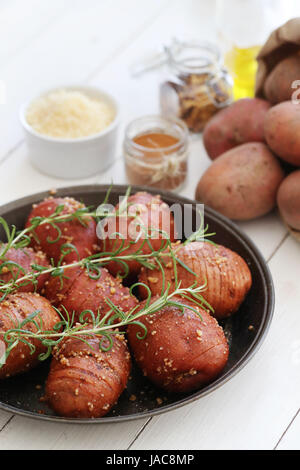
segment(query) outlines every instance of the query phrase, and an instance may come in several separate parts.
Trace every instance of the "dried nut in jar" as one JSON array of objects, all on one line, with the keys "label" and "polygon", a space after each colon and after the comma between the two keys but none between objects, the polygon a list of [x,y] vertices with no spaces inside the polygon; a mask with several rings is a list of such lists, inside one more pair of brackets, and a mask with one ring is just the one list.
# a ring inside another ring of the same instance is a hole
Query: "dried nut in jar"
[{"label": "dried nut in jar", "polygon": [[192,132],[201,132],[208,121],[219,109],[228,105],[232,100],[232,87],[227,73],[221,66],[221,56],[219,51],[213,45],[192,43],[182,43],[180,48],[175,52],[169,49],[169,63],[171,76],[163,81],[160,90],[160,101],[162,114],[166,116],[175,116],[183,120]]}]

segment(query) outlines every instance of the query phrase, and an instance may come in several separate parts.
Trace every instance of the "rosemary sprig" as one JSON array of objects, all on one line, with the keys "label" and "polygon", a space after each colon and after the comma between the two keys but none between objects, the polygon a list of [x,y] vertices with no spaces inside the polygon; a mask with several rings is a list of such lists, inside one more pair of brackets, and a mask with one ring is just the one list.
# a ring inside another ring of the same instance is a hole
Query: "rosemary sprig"
[{"label": "rosemary sprig", "polygon": [[[57,309],[55,309],[62,319],[55,324],[52,330],[44,330],[42,319],[38,310],[34,312],[24,320],[16,324],[9,330],[0,332],[6,344],[6,359],[13,349],[21,342],[30,348],[30,353],[34,354],[36,347],[34,343],[38,339],[48,350],[39,356],[39,360],[43,361],[48,358],[51,354],[53,347],[58,346],[60,342],[67,338],[76,338],[82,341],[86,341],[89,337],[96,336],[102,337],[98,347],[103,351],[107,351],[113,346],[113,335],[118,334],[124,334],[123,329],[130,325],[135,325],[139,326],[143,333],[137,332],[137,338],[143,340],[147,334],[147,327],[139,320],[146,316],[151,315],[167,306],[176,306],[183,314],[184,308],[188,308],[195,313],[202,319],[199,309],[196,307],[206,308],[206,303],[201,295],[206,285],[198,286],[192,286],[188,288],[181,288],[180,283],[173,292],[170,292],[170,284],[162,295],[153,300],[150,290],[145,284],[137,283],[131,287],[131,290],[140,285],[146,288],[148,292],[148,296],[142,309],[138,305],[126,313],[122,312],[110,299],[105,300],[110,307],[110,309],[102,319],[99,313],[95,316],[94,312],[90,310],[85,310],[81,314],[78,322],[74,323],[74,318],[65,309],[63,314]],[[176,301],[176,297],[187,299],[195,305],[194,307],[183,302]],[[25,327],[30,323],[34,325],[35,331]],[[91,321],[86,321],[87,315]]]},{"label": "rosemary sprig", "polygon": [[19,231],[18,232],[14,225],[10,228],[6,221],[3,217],[0,217],[0,224],[1,225],[7,238],[6,244],[2,243],[2,249],[0,252],[0,260],[4,258],[7,251],[11,248],[25,248],[30,244],[31,240],[29,235],[31,234],[35,236],[34,232],[38,226],[47,224],[53,227],[57,233],[57,238],[53,240],[48,240],[49,243],[55,243],[61,238],[61,231],[58,224],[74,221],[76,221],[85,226],[86,224],[86,219],[93,218],[98,221],[103,218],[116,217],[117,214],[119,218],[125,215],[123,214],[119,215],[119,211],[113,212],[107,212],[103,203],[95,210],[91,210],[93,207],[84,207],[76,209],[75,211],[71,213],[63,214],[64,206],[63,204],[56,207],[53,213],[47,217],[40,217],[38,216],[31,219],[29,226]]},{"label": "rosemary sprig", "polygon": [[[127,261],[135,260],[149,269],[153,269],[157,266],[150,260],[160,257],[168,256],[168,253],[164,252],[169,243],[166,239],[159,249],[148,254],[141,253],[142,247],[139,247],[136,252],[128,254],[123,254],[127,250],[129,245],[119,247],[115,252],[106,252],[98,253],[71,263],[65,264],[53,265],[49,267],[38,265],[30,265],[33,271],[25,273],[22,267],[16,263],[8,261],[0,265],[0,275],[3,268],[10,266],[13,277],[10,281],[6,282],[0,279],[0,292],[2,295],[1,301],[8,295],[16,291],[20,287],[26,285],[31,282],[36,284],[38,277],[41,275],[49,274],[53,277],[58,277],[63,281],[65,271],[71,268],[78,267],[82,267],[86,269],[90,277],[94,279],[99,279],[101,272],[101,267],[105,267],[110,261],[116,261],[123,265],[128,269]],[[18,277],[20,273],[24,273],[21,277]]]},{"label": "rosemary sprig", "polygon": [[199,209],[198,214],[200,218],[200,223],[198,229],[189,236],[183,243],[183,245],[186,245],[194,241],[201,241],[205,240],[208,241],[207,238],[215,235],[217,233],[213,232],[209,233],[208,230],[209,230],[209,226],[204,224],[204,215]]},{"label": "rosemary sprig", "polygon": [[[38,278],[41,275],[49,274],[53,277],[59,277],[62,285],[66,269],[80,266],[86,269],[91,278],[99,278],[101,274],[101,267],[104,267],[112,261],[117,261],[120,265],[120,277],[126,277],[129,271],[128,262],[133,260],[138,262],[147,269],[153,270],[159,266],[163,273],[162,264],[165,264],[163,259],[171,256],[173,262],[175,277],[177,280],[177,262],[189,272],[195,275],[196,274],[175,255],[180,246],[173,245],[167,233],[161,230],[146,227],[139,221],[140,232],[143,236],[142,241],[134,252],[127,254],[129,248],[135,245],[140,240],[133,240],[126,244],[120,233],[115,233],[111,236],[120,237],[115,239],[118,245],[111,251],[103,251],[90,256],[67,264],[63,264],[65,256],[71,251],[76,249],[71,243],[62,244],[61,249],[62,255],[60,260],[56,266],[53,262],[50,267],[35,264],[31,265],[32,271],[25,273],[23,268],[16,263],[9,261],[4,261],[0,266],[0,275],[4,268],[9,268],[11,275],[11,281],[5,282],[0,279],[0,294],[2,294],[0,301],[5,299],[6,296],[14,292],[19,288],[32,283],[36,287]],[[212,234],[207,234],[207,227],[203,229],[203,224],[201,224],[197,231],[191,235],[185,243],[204,238]],[[156,236],[161,237],[161,244],[159,248],[154,250],[151,243],[151,237]],[[14,229],[10,230],[6,226],[6,232],[9,240],[12,242],[12,236]],[[144,245],[148,245],[150,252],[149,254],[143,254]],[[49,217],[42,220],[49,220]],[[125,209],[121,209],[123,213]]]},{"label": "rosemary sprig", "polygon": [[[111,309],[103,318],[91,311],[83,311],[78,323],[74,324],[74,313],[65,311],[63,315],[57,310],[61,319],[51,331],[44,331],[40,312],[34,312],[22,322],[6,332],[0,332],[6,343],[6,356],[21,342],[28,345],[32,355],[36,349],[31,340],[40,340],[47,349],[45,354],[40,355],[40,360],[46,359],[52,353],[52,348],[60,343],[65,337],[76,337],[83,341],[86,336],[97,335],[101,337],[100,348],[107,351],[113,344],[112,335],[117,333],[122,334],[121,329],[131,324],[139,325],[144,332],[143,336],[137,336],[141,339],[148,333],[145,325],[138,320],[143,316],[152,314],[168,305],[177,306],[182,312],[185,306],[173,298],[179,295],[182,299],[186,299],[203,308],[211,308],[200,294],[207,285],[198,286],[194,285],[189,288],[181,288],[177,268],[178,264],[196,276],[196,274],[178,258],[176,253],[180,246],[174,245],[167,234],[161,230],[145,227],[137,215],[129,215],[137,219],[136,223],[140,230],[139,238],[126,244],[121,234],[116,233],[116,243],[113,250],[95,254],[68,264],[64,264],[64,258],[71,251],[76,249],[74,245],[66,243],[61,246],[62,257],[57,264],[52,263],[50,267],[31,265],[32,271],[26,273],[22,267],[16,263],[6,260],[5,255],[10,248],[24,248],[29,245],[31,240],[29,235],[39,226],[43,224],[49,224],[57,231],[57,238],[48,242],[53,243],[61,237],[60,223],[76,220],[85,225],[86,218],[93,217],[97,220],[102,218],[128,216],[128,197],[130,192],[130,187],[116,212],[108,213],[105,205],[108,199],[108,195],[95,212],[89,208],[81,208],[70,214],[63,214],[64,206],[58,206],[54,212],[48,217],[36,217],[31,220],[31,225],[21,231],[17,231],[15,226],[9,227],[4,218],[0,217],[0,222],[6,235],[7,240],[0,253],[0,273],[5,266],[11,273],[11,279],[8,283],[0,279],[0,301],[20,287],[31,282],[36,286],[39,275],[48,274],[59,279],[63,283],[67,269],[80,266],[86,269],[89,276],[93,279],[98,279],[101,275],[101,267],[105,266],[112,261],[118,262],[123,270],[123,277],[129,273],[128,262],[134,260],[149,269],[160,269],[163,276],[163,282],[161,296],[153,301],[149,287],[143,284],[148,293],[148,297],[143,310],[137,306],[129,312],[124,313],[108,299],[106,301]],[[175,280],[175,290],[170,293],[170,285],[166,286],[164,273],[165,257],[170,257],[173,263]],[[211,236],[202,218],[198,230],[187,239],[184,244]],[[151,238],[158,235],[161,239],[161,244],[159,248],[154,250],[151,243]],[[35,325],[35,331],[27,330],[26,325],[31,322]],[[125,252],[137,243],[137,249],[129,254]],[[143,253],[146,243],[150,249],[149,255]],[[92,323],[85,322],[86,314],[92,319]],[[130,287],[131,294],[133,289],[142,284],[138,283]],[[197,309],[188,305],[189,309],[199,313]]]}]

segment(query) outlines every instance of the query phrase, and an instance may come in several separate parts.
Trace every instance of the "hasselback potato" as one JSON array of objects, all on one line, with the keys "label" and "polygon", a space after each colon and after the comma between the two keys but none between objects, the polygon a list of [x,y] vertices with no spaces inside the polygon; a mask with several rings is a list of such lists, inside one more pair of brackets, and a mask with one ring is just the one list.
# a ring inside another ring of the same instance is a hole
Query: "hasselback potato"
[{"label": "hasselback potato", "polygon": [[[128,327],[128,333],[129,343],[137,363],[147,377],[157,385],[171,392],[187,392],[197,389],[210,382],[218,376],[226,365],[228,357],[228,345],[222,329],[218,324],[215,318],[211,317],[207,312],[187,300],[174,297],[172,300],[185,305],[183,313],[178,306],[167,306],[153,314],[139,319],[147,328],[147,335],[144,340],[137,337],[138,332],[142,337],[144,332],[140,326],[132,325]],[[192,310],[188,307],[197,308],[201,318]]]},{"label": "hasselback potato", "polygon": [[[171,241],[176,239],[173,214],[171,213],[168,205],[162,201],[159,195],[153,195],[146,192],[140,192],[128,197],[127,201],[128,205],[124,212],[128,214],[127,218],[119,216],[115,218],[109,218],[103,226],[104,239],[100,241],[100,247],[101,251],[115,252],[123,243],[126,248],[122,255],[130,255],[140,250],[140,253],[149,254],[152,250],[156,250],[160,248],[165,237],[160,231],[163,230]],[[116,261],[112,261],[106,266],[110,273],[116,276],[119,272],[124,274],[124,267]],[[134,277],[140,271],[141,265],[138,261],[132,259],[127,261],[131,277]],[[145,236],[145,230],[148,235],[149,240],[149,244],[144,242]],[[119,204],[115,209],[119,209]]]},{"label": "hasselback potato", "polygon": [[[34,265],[38,265],[48,267],[49,265],[46,255],[40,251],[36,252],[30,247],[20,249],[10,248],[0,260],[0,278],[4,283],[8,283],[11,280],[20,278],[29,273],[34,271],[31,266]],[[37,277],[37,282],[36,286],[30,281],[22,281],[18,288],[18,292],[29,292],[40,291],[48,277],[48,274],[42,274]],[[18,266],[6,264],[8,262],[12,262],[22,267],[24,271],[20,270]]]},{"label": "hasselback potato", "polygon": [[87,344],[76,338],[69,338],[54,348],[50,371],[46,385],[46,399],[51,408],[58,414],[66,417],[83,418],[93,418],[100,417],[108,413],[111,408],[116,402],[126,386],[129,376],[131,361],[124,336],[118,335],[113,335],[113,346],[111,351],[105,352],[99,349],[99,336],[83,337],[89,343]]},{"label": "hasselback potato", "polygon": [[70,314],[75,313],[75,321],[77,321],[82,311],[87,310],[92,310],[96,316],[99,310],[101,318],[111,309],[105,300],[110,299],[118,308],[124,312],[131,310],[137,303],[137,299],[131,294],[128,288],[123,286],[120,279],[114,278],[105,268],[101,268],[101,273],[98,279],[91,278],[87,270],[81,267],[73,267],[71,268],[66,268],[64,274],[63,285],[59,278],[53,278],[48,282],[46,282],[44,294],[50,300],[52,304],[59,308],[64,315],[63,305]]},{"label": "hasselback potato", "polygon": [[[21,322],[34,312],[40,310],[39,314],[42,319],[43,330],[51,330],[60,319],[48,300],[35,293],[16,293],[8,296],[5,300],[0,303],[0,332],[4,332],[16,327],[16,324]],[[21,342],[11,351],[5,363],[0,369],[0,380],[17,374],[28,371],[39,363],[38,356],[48,350],[38,339],[28,339],[35,347],[35,351],[32,355],[29,346]],[[32,322],[28,322],[24,328],[31,331],[36,331],[36,327]],[[4,342],[3,334],[0,334],[0,340]],[[39,324],[39,319],[37,316],[36,320]]]},{"label": "hasselback potato", "polygon": [[[236,253],[220,245],[214,245],[208,242],[192,242],[185,245],[174,245],[174,249],[178,258],[197,275],[195,276],[181,265],[177,262],[178,278],[181,282],[181,287],[187,288],[192,286],[196,281],[198,286],[206,283],[206,287],[202,294],[205,299],[212,307],[214,311],[213,315],[219,319],[227,317],[238,310],[251,286],[251,274],[248,266],[244,260]],[[149,286],[152,294],[157,295],[161,294],[163,283],[163,275],[160,269],[152,270],[146,268],[142,268],[139,278],[139,280]],[[165,287],[170,283],[172,292],[175,288],[175,281],[173,265],[170,255],[164,257],[165,265],[164,271],[165,275]],[[141,287],[140,292],[143,298],[147,295],[145,288]]]},{"label": "hasselback potato", "polygon": [[[56,228],[47,223],[41,224],[33,231],[32,242],[32,246],[41,250],[48,255],[49,259],[53,258],[55,262],[59,261],[62,255],[62,245],[67,244],[71,244],[75,246],[78,251],[73,250],[63,258],[65,262],[69,262],[87,257],[97,250],[97,246],[96,221],[91,217],[84,217],[84,225],[78,220],[74,220],[63,222],[56,222],[61,232],[61,237]],[[26,227],[30,226],[31,220],[35,217],[48,217],[55,212],[58,206],[64,205],[61,215],[71,214],[80,209],[84,208],[84,205],[74,199],[69,197],[61,198],[55,198],[51,197],[46,199],[38,204],[34,205],[26,223]]]}]

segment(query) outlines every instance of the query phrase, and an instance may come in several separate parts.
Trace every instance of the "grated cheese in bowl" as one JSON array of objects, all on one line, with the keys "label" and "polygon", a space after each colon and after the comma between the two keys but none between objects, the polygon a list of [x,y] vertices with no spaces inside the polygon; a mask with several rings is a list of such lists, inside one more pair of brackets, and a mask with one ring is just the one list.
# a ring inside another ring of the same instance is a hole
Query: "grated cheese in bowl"
[{"label": "grated cheese in bowl", "polygon": [[29,106],[26,113],[26,122],[39,134],[55,138],[68,139],[76,139],[94,135],[100,133],[112,123],[115,118],[115,110],[106,102],[97,98],[92,98],[86,94],[80,91],[62,89],[53,91],[33,101]]}]

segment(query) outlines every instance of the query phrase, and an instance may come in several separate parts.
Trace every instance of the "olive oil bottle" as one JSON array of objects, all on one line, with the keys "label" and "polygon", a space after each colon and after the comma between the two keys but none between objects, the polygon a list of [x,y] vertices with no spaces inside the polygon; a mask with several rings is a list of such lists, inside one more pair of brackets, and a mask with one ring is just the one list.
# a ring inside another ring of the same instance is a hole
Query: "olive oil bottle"
[{"label": "olive oil bottle", "polygon": [[246,97],[253,97],[254,95],[256,71],[257,71],[257,63],[256,58],[260,49],[260,46],[255,46],[244,48],[240,48],[234,45],[225,55],[225,65],[230,72],[233,80],[233,95],[235,100]]},{"label": "olive oil bottle", "polygon": [[260,48],[265,42],[272,31],[293,16],[293,8],[294,0],[216,0],[216,19],[219,42],[223,51],[225,65],[234,83],[233,93],[236,100],[241,98],[254,96],[257,65],[256,58],[259,52]]}]

